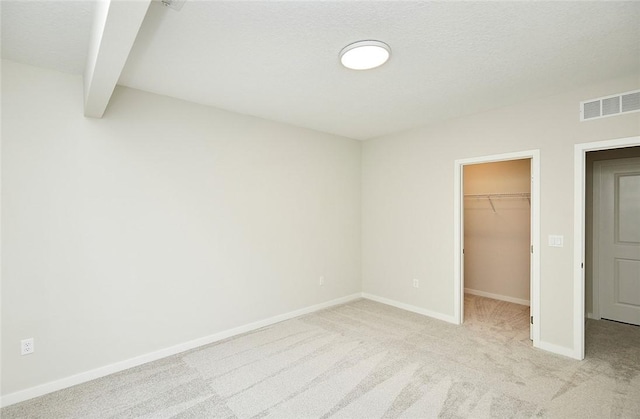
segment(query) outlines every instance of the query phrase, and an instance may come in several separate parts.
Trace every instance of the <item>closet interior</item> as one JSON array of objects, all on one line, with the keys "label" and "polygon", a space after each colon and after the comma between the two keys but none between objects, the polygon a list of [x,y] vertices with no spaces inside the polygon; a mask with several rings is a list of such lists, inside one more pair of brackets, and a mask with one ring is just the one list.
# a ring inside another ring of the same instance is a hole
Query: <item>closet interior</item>
[{"label": "closet interior", "polygon": [[531,185],[531,159],[521,159],[464,166],[464,281],[465,293],[526,305],[530,305]]}]

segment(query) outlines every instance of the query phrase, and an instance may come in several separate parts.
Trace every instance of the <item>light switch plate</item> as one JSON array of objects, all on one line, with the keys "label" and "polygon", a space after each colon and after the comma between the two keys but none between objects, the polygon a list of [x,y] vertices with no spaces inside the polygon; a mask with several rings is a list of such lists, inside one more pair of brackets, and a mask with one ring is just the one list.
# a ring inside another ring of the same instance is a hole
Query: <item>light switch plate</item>
[{"label": "light switch plate", "polygon": [[548,244],[551,247],[563,247],[563,242],[564,236],[560,235],[549,235]]}]

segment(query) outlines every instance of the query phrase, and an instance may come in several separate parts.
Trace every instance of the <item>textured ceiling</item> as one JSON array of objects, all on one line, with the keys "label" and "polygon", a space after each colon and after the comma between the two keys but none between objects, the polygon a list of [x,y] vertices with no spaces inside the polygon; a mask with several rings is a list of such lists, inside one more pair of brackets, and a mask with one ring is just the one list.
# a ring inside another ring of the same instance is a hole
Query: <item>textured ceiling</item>
[{"label": "textured ceiling", "polygon": [[94,1],[8,1],[2,0],[0,4],[2,17],[1,27],[2,49],[2,58],[33,65],[50,68],[69,73],[79,74],[83,72],[86,60],[93,17]]},{"label": "textured ceiling", "polygon": [[[471,113],[558,93],[592,82],[640,72],[640,2],[473,2],[257,1],[186,1],[180,12],[152,3],[119,81],[122,85],[265,118],[359,139],[365,139]],[[91,3],[62,1],[32,2],[2,2],[3,57],[80,74],[84,65],[91,22]],[[346,44],[365,39],[378,39],[392,47],[392,59],[383,66],[365,73],[341,68],[338,53]]]}]

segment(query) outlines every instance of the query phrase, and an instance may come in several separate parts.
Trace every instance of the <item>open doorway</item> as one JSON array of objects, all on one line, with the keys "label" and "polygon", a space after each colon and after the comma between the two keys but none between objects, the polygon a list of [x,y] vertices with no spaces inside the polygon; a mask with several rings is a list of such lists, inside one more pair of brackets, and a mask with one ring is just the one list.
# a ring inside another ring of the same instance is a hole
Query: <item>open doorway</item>
[{"label": "open doorway", "polygon": [[[539,150],[530,151],[458,160],[455,162],[454,243],[454,270],[455,280],[454,299],[456,322],[460,324],[465,321],[465,288],[469,295],[477,295],[514,303],[530,303],[530,308],[525,307],[530,321],[529,338],[533,340],[533,345],[538,347],[539,339],[539,289]],[[520,261],[524,260],[524,264],[517,264],[511,270],[499,266],[500,260],[509,257],[505,252],[504,242],[500,243],[495,242],[477,253],[482,246],[476,242],[487,232],[479,231],[477,237],[464,226],[470,222],[483,228],[503,222],[507,224],[523,218],[526,224],[521,225],[519,231],[511,237],[524,242],[525,255],[519,255]],[[490,258],[499,264],[487,268],[480,276],[494,277],[491,284],[482,284],[477,272],[469,276],[464,272],[479,260],[488,258],[482,252],[495,250]],[[495,171],[498,178],[470,180],[469,173]],[[527,178],[516,180],[508,175],[519,166],[520,171],[528,172]],[[476,247],[475,254],[470,256],[464,236],[472,247]],[[509,277],[520,276],[520,281],[510,282]],[[496,166],[477,166],[489,163],[504,163]],[[492,183],[495,190],[481,189]],[[501,271],[499,280],[495,281],[496,273]],[[525,187],[521,186],[523,181],[529,184]]]},{"label": "open doorway", "polygon": [[491,326],[496,330],[501,327],[505,328],[502,332],[510,334],[515,339],[525,340],[531,337],[530,329],[531,215],[531,158],[467,165],[463,166],[464,226],[463,269],[465,315],[463,322],[474,322]]},{"label": "open doorway", "polygon": [[587,320],[585,334],[585,357],[589,357],[592,350],[596,351],[611,342],[618,346],[631,345],[640,338],[640,146],[586,152],[585,217],[585,305]]},{"label": "open doorway", "polygon": [[[640,318],[634,311],[640,311],[640,283],[620,283],[621,291],[628,290],[623,296],[626,301],[621,303],[622,313],[618,313],[613,298],[600,298],[608,295],[614,284],[612,282],[616,273],[620,274],[635,273],[640,282],[640,271],[632,272],[640,262],[630,263],[638,256],[634,254],[616,256],[609,254],[613,251],[627,252],[626,246],[633,246],[633,250],[640,248],[640,214],[637,209],[640,197],[640,146],[608,150],[592,151],[586,153],[585,234],[585,306],[587,317],[597,319],[605,318],[611,320],[635,324],[640,324]],[[620,269],[610,266],[611,259],[622,259]],[[615,236],[616,249],[609,249],[615,240],[608,240],[608,236]],[[634,310],[626,314],[627,309]],[[611,227],[617,227],[617,232]],[[623,217],[616,217],[619,213]]]},{"label": "open doorway", "polygon": [[[594,203],[593,196],[598,193],[594,185],[594,168],[598,162],[632,158],[640,145],[640,137],[631,137],[614,140],[579,144],[575,145],[574,202],[574,350],[573,358],[585,359],[585,317],[600,317],[601,303],[594,299],[601,299],[604,294],[599,293],[600,281],[594,279],[594,272],[599,269],[598,261],[594,255],[594,248],[599,242],[598,237],[601,220],[595,223],[593,209]],[[625,177],[631,181],[630,185],[633,190],[638,188],[634,169],[629,173],[633,176],[620,176],[615,174],[616,168],[601,173],[610,180],[619,180]],[[634,291],[640,293],[640,288],[635,291],[634,286],[640,287],[639,283],[634,281],[623,286],[633,288],[624,292],[619,283],[616,291],[619,297],[640,299],[640,295],[634,295]],[[629,278],[636,276],[637,263],[627,257],[619,258],[626,265],[615,267],[617,269],[628,270]],[[611,203],[616,210],[621,208],[618,195]],[[637,209],[632,204],[631,223],[637,215]],[[620,224],[615,220],[607,224],[619,230]],[[615,236],[615,240],[625,242],[630,241],[622,237]],[[619,184],[613,186],[618,193],[623,185]],[[626,230],[625,234],[631,233],[633,236],[635,230]],[[619,166],[616,164],[606,164],[612,167]],[[623,301],[627,305],[631,301]]]}]

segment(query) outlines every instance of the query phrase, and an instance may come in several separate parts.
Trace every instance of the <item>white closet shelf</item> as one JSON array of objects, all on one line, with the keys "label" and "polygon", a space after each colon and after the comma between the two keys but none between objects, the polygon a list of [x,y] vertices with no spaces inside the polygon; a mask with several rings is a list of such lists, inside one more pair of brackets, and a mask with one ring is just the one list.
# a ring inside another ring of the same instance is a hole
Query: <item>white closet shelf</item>
[{"label": "white closet shelf", "polygon": [[496,199],[505,198],[530,198],[530,193],[491,193],[489,194],[465,194],[464,197],[477,198],[498,198]]},{"label": "white closet shelf", "polygon": [[531,193],[491,193],[489,194],[465,194],[464,197],[467,198],[484,199],[488,199],[491,205],[493,212],[496,213],[495,207],[493,203],[493,199],[507,199],[520,198],[527,199],[530,206],[531,202],[530,199]]}]

